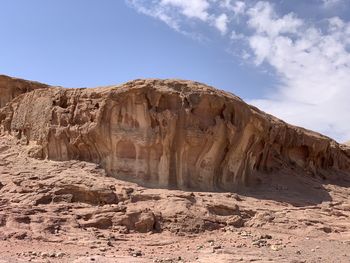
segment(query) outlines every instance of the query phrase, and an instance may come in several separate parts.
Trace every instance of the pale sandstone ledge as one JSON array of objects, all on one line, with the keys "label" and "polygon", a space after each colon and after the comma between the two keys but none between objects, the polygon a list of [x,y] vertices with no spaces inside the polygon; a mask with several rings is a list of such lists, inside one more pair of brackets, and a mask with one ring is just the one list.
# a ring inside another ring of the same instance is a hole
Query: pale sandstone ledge
[{"label": "pale sandstone ledge", "polygon": [[0,95],[1,99],[0,120],[2,132],[9,132],[28,144],[33,145],[30,154],[35,157],[56,160],[68,160],[75,159],[93,162],[101,165],[109,175],[148,186],[171,188],[206,190],[234,190],[243,185],[252,185],[262,182],[267,174],[270,177],[295,173],[307,176],[318,176],[327,179],[339,176],[350,176],[350,148],[315,132],[292,126],[245,103],[236,96],[193,81],[148,79],[132,81],[118,86],[84,89],[66,89],[0,76]]}]

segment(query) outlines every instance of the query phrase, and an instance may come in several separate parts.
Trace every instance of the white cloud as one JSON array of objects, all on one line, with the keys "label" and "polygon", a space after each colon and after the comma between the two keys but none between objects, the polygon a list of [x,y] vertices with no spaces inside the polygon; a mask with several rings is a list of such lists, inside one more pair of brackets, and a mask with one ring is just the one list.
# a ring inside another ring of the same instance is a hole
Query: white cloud
[{"label": "white cloud", "polygon": [[255,6],[249,9],[247,13],[250,18],[247,23],[258,32],[256,33],[261,33],[272,37],[278,35],[282,33],[295,33],[302,24],[303,22],[299,19],[295,17],[292,13],[286,15],[280,18],[275,14],[272,6],[267,2],[258,2]]},{"label": "white cloud", "polygon": [[215,19],[215,26],[223,35],[226,34],[228,28],[227,27],[228,21],[229,23],[227,15],[223,13],[224,14],[222,14]]},{"label": "white cloud", "polygon": [[219,1],[219,5],[221,8],[225,8],[228,9],[232,8],[232,4],[233,0],[221,0],[223,1]]},{"label": "white cloud", "polygon": [[125,0],[127,4],[128,4],[142,14],[147,15],[160,20],[177,31],[190,36],[196,35],[196,33],[184,30],[189,24],[194,25],[194,22],[201,22],[208,26],[211,26],[215,28],[224,36],[228,30],[228,24],[230,20],[227,14],[223,13],[226,10],[215,10],[219,12],[208,12],[213,11],[216,7],[220,6],[225,9],[227,4],[232,12],[241,12],[242,8],[244,8],[244,3],[237,2],[231,6],[230,4],[231,0],[220,1],[220,4],[216,3],[216,0],[138,0]]},{"label": "white cloud", "polygon": [[259,65],[264,62],[273,67],[278,75],[281,83],[277,90],[266,99],[254,100],[250,103],[291,123],[319,131],[331,135],[342,142],[350,138],[350,93],[350,54],[349,50],[350,36],[350,25],[337,17],[330,19],[327,28],[323,30],[312,25],[308,25],[303,21],[291,14],[279,18],[270,4],[260,2],[248,12],[249,18],[248,22],[254,33],[249,39],[250,46],[255,56],[255,62]]},{"label": "white cloud", "polygon": [[206,21],[207,20],[209,15],[208,14],[207,10],[209,6],[209,3],[205,0],[161,0],[159,5],[166,6],[172,6],[180,9],[181,13],[186,16],[190,18],[197,18],[201,20]]},{"label": "white cloud", "polygon": [[225,9],[229,11],[233,11],[234,15],[237,16],[244,14],[245,8],[246,8],[246,4],[242,1],[230,0],[223,0],[218,2],[220,7]]},{"label": "white cloud", "polygon": [[179,32],[183,32],[180,28],[179,24],[176,18],[173,17],[167,14],[166,10],[160,6],[150,6],[146,4],[145,5],[145,1],[139,0],[127,0],[126,3],[127,3],[134,8],[140,13],[160,20],[165,23],[170,27],[175,30]]},{"label": "white cloud", "polygon": [[231,33],[230,39],[233,40],[241,40],[245,38],[245,36],[243,34],[239,33],[238,33],[234,30],[232,30]]},{"label": "white cloud", "polygon": [[242,1],[236,1],[233,7],[233,10],[236,16],[243,14],[245,10],[246,6],[246,4]]},{"label": "white cloud", "polygon": [[[313,23],[308,19],[303,19],[292,13],[280,15],[276,12],[274,6],[268,1],[208,0],[127,0],[140,12],[154,17],[161,20],[181,33],[185,23],[192,25],[197,22],[215,28],[224,35],[231,31],[227,39],[232,54],[241,56],[242,61],[253,62],[257,67],[268,68],[270,73],[274,74],[279,84],[272,93],[250,102],[263,110],[283,119],[288,122],[327,134],[341,141],[350,140],[350,23],[338,17],[327,18]],[[326,8],[338,4],[343,0],[320,0]]]}]

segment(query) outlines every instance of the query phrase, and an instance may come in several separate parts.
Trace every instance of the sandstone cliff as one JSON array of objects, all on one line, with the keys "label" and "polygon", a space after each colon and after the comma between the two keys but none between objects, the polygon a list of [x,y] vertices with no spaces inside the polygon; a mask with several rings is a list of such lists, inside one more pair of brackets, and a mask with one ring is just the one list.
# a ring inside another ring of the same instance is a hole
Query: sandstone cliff
[{"label": "sandstone cliff", "polygon": [[9,77],[4,75],[0,75],[0,108],[3,107],[14,98],[20,95],[21,94],[31,91],[35,89],[40,89],[47,88],[50,86],[36,82],[23,80]]},{"label": "sandstone cliff", "polygon": [[208,190],[234,190],[243,185],[255,184],[263,181],[266,175],[277,176],[291,172],[309,176],[319,176],[326,179],[338,175],[348,176],[350,172],[350,148],[339,144],[329,138],[313,132],[287,124],[248,105],[236,96],[196,82],[175,80],[137,80],[118,86],[88,89],[72,89],[56,88],[24,81],[16,82],[1,80],[0,92],[1,98],[0,120],[2,132],[7,132],[17,136],[22,141],[32,146],[30,154],[36,157],[62,161],[75,159],[93,162],[101,165],[109,175],[122,179],[150,186],[172,188]]}]

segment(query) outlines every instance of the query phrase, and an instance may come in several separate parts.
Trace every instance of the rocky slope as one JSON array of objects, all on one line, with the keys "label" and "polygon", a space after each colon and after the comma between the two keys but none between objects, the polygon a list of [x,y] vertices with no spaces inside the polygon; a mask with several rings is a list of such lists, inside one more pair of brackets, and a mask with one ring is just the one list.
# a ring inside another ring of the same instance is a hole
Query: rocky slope
[{"label": "rocky slope", "polygon": [[89,89],[67,89],[47,86],[30,82],[9,79],[6,85],[6,78],[2,82],[0,93],[4,103],[14,96],[26,91],[0,109],[0,120],[2,131],[14,135],[19,139],[32,146],[29,150],[30,155],[38,158],[64,161],[71,160],[79,160],[93,162],[104,168],[108,175],[147,186],[184,189],[209,190],[239,190],[244,185],[255,185],[277,179],[284,174],[302,174],[306,176],[318,176],[324,179],[330,179],[340,176],[350,176],[350,149],[344,145],[340,145],[329,138],[316,133],[289,125],[248,105],[236,96],[196,82],[175,80],[137,80],[118,86]]}]

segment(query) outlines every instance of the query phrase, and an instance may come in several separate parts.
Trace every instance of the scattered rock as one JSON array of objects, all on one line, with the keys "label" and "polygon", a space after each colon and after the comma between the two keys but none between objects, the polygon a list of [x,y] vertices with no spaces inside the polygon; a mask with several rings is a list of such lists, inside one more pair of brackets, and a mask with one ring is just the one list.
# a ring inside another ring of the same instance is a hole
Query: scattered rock
[{"label": "scattered rock", "polygon": [[282,249],[282,246],[278,245],[272,245],[270,246],[271,250],[276,251],[278,251]]},{"label": "scattered rock", "polygon": [[130,254],[134,257],[141,257],[143,255],[141,251],[139,250],[135,250],[137,251],[134,251]]},{"label": "scattered rock", "polygon": [[252,245],[259,247],[267,246],[267,241],[263,239],[259,239],[254,241],[253,240]]},{"label": "scattered rock", "polygon": [[228,219],[227,222],[228,225],[238,228],[243,227],[244,223],[244,222],[241,216],[235,215],[237,216],[233,216]]}]

